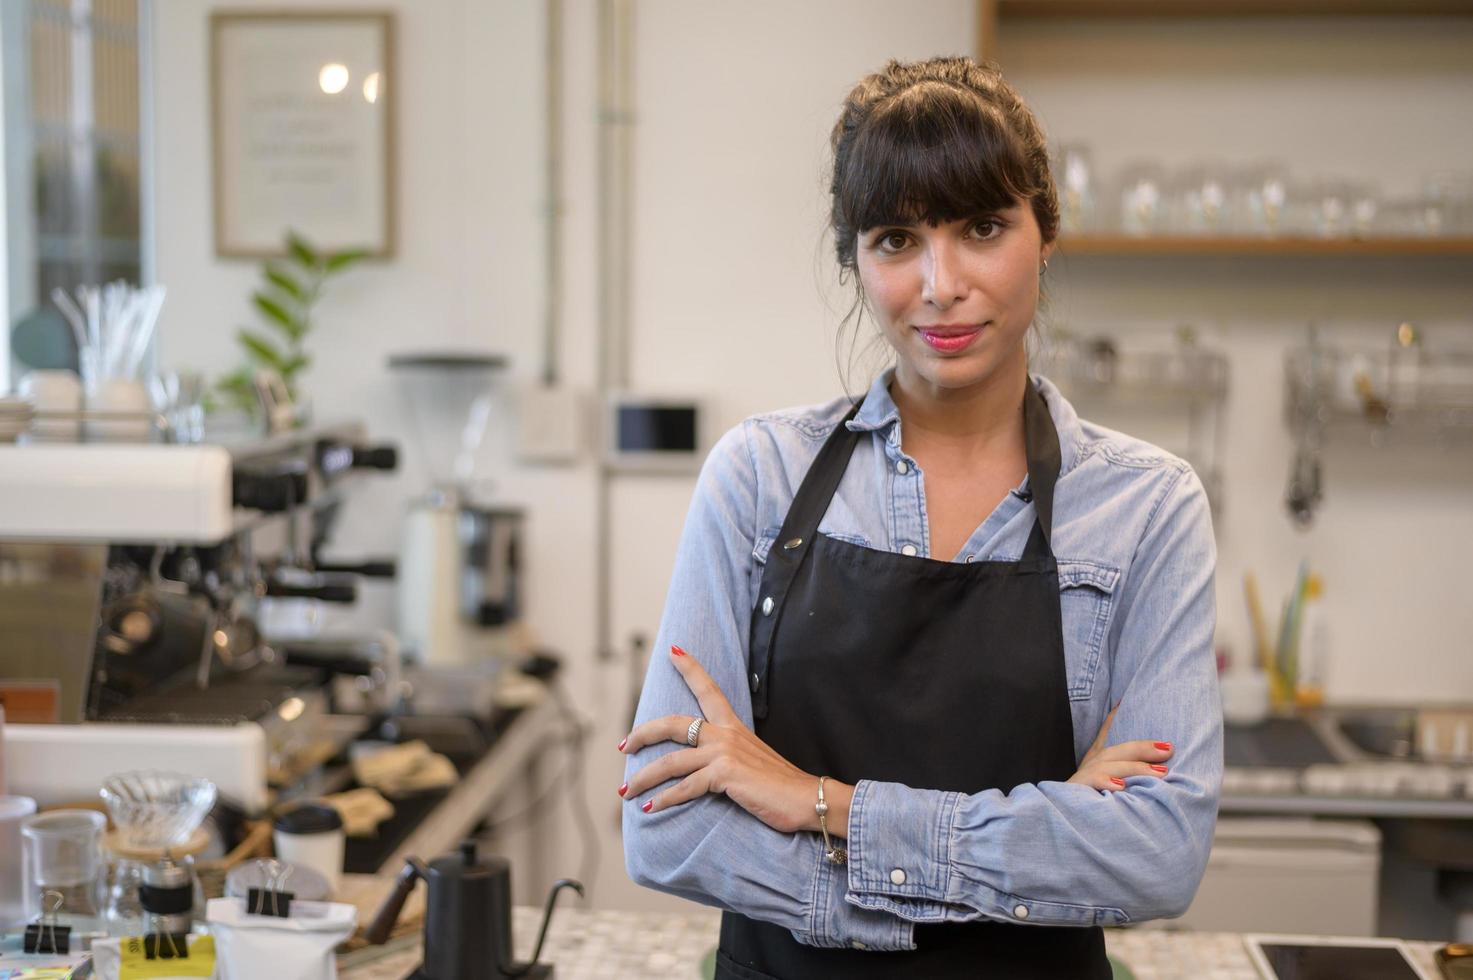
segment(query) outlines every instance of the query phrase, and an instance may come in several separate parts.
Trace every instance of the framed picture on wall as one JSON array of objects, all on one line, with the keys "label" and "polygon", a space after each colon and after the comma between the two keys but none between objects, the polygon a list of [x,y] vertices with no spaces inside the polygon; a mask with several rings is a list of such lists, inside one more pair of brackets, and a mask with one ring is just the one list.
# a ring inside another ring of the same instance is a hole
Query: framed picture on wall
[{"label": "framed picture on wall", "polygon": [[393,18],[389,12],[217,11],[211,15],[211,65],[215,248],[218,256],[260,258],[282,255],[289,228],[325,252],[360,248],[377,257],[393,256],[395,235]]}]

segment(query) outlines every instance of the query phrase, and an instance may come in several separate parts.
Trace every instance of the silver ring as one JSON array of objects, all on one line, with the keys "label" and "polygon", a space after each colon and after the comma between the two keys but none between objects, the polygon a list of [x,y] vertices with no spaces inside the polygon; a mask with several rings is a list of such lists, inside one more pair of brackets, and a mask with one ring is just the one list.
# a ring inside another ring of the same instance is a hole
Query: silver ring
[{"label": "silver ring", "polygon": [[696,747],[698,743],[699,733],[704,720],[698,717],[693,720],[688,728],[686,739],[688,745],[692,747]]}]

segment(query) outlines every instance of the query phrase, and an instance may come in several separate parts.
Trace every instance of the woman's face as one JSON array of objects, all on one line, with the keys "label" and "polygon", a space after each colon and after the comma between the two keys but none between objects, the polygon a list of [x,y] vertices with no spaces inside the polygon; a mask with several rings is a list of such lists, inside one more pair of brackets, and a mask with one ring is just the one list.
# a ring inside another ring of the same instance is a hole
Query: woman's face
[{"label": "woman's face", "polygon": [[897,381],[911,391],[945,397],[946,390],[968,389],[1026,368],[1024,337],[1036,311],[1040,267],[1054,246],[1044,246],[1032,209],[1026,202],[989,215],[931,226],[926,224],[877,226],[858,234],[857,266],[867,305],[898,356]]}]

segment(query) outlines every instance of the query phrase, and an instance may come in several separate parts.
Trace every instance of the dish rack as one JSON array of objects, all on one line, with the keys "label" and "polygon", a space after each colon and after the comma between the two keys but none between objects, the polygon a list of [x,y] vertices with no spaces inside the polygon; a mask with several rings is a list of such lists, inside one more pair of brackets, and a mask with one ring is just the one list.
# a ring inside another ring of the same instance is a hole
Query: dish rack
[{"label": "dish rack", "polygon": [[1285,500],[1293,517],[1302,526],[1308,526],[1322,498],[1320,454],[1330,440],[1379,446],[1400,445],[1443,447],[1473,442],[1473,351],[1428,351],[1410,324],[1401,324],[1391,345],[1380,347],[1341,347],[1319,344],[1313,336],[1305,346],[1288,351],[1285,362],[1285,418],[1296,446]]},{"label": "dish rack", "polygon": [[1230,369],[1225,354],[1199,345],[1191,328],[1180,328],[1174,348],[1123,351],[1113,337],[1101,336],[1087,339],[1067,336],[1055,347],[1047,374],[1072,402],[1084,409],[1090,419],[1112,426],[1128,413],[1168,413],[1186,418],[1186,440],[1167,446],[1191,464],[1205,487],[1213,512],[1220,520],[1223,500],[1223,473],[1220,461]]},{"label": "dish rack", "polygon": [[1290,423],[1307,423],[1359,437],[1379,446],[1394,439],[1452,441],[1473,436],[1473,352],[1430,352],[1417,345],[1389,349],[1333,348],[1312,344],[1289,352],[1286,363],[1287,401]]}]

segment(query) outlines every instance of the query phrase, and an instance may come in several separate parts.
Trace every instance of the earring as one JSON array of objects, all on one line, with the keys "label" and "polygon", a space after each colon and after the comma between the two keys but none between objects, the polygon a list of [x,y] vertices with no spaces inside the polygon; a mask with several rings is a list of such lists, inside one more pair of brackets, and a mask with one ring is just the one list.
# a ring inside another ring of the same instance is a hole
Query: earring
[{"label": "earring", "polygon": [[1046,259],[1042,261],[1042,266],[1039,272],[1040,277],[1046,273],[1048,267],[1048,263]]}]

